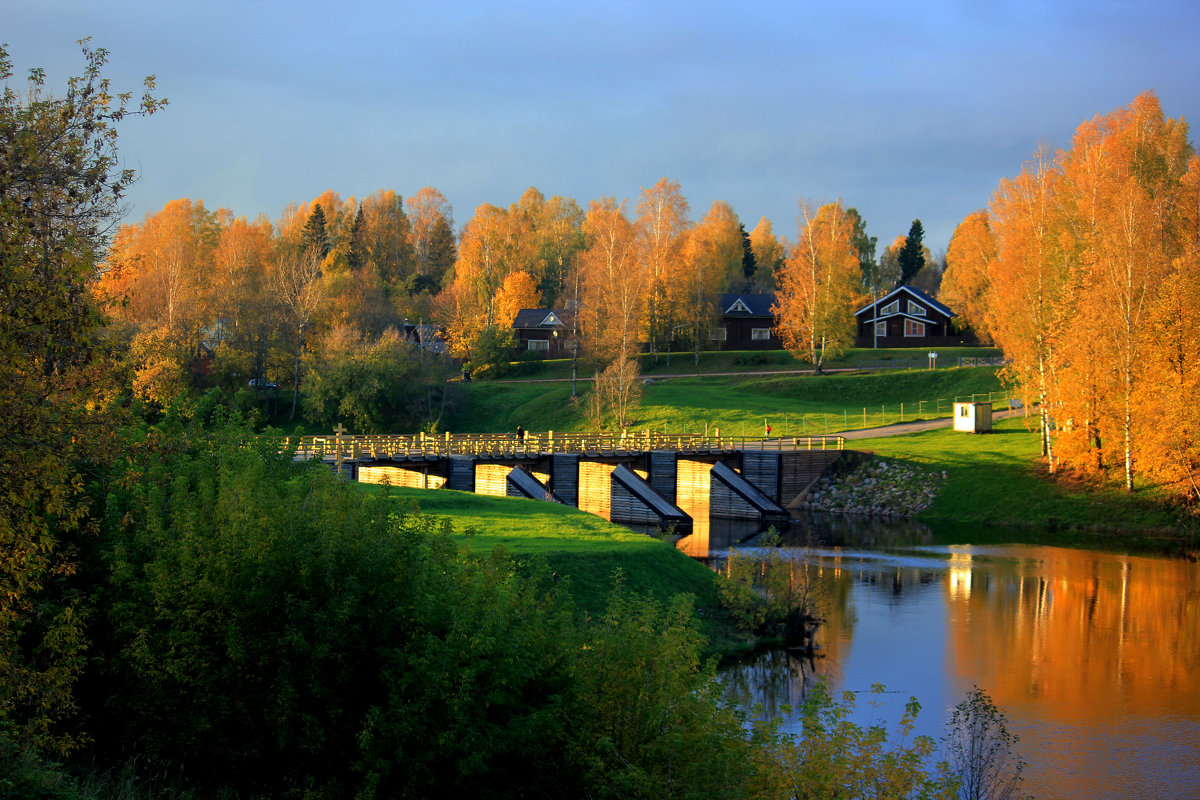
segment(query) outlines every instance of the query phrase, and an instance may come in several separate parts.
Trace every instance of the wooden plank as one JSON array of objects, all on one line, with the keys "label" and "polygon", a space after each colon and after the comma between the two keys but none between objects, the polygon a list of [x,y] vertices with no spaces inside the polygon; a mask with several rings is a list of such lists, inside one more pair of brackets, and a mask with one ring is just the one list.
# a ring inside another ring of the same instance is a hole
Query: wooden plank
[{"label": "wooden plank", "polygon": [[412,469],[394,466],[376,465],[360,465],[358,469],[358,478],[359,482],[371,484],[383,484],[411,488],[424,488],[433,489],[442,488],[447,482],[445,477],[435,474],[429,474],[427,470],[422,468]]},{"label": "wooden plank", "polygon": [[596,461],[580,460],[578,464],[578,488],[577,505],[581,510],[598,515],[605,519],[611,519],[611,474],[617,465]]},{"label": "wooden plank", "polygon": [[476,494],[503,497],[508,496],[508,474],[513,468],[512,464],[479,463],[474,466],[474,490]]}]

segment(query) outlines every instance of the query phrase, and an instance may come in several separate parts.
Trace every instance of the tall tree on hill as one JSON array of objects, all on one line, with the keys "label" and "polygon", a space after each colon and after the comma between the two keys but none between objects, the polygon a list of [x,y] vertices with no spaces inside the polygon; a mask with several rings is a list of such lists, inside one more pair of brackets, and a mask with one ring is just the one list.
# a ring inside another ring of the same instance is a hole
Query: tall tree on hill
[{"label": "tall tree on hill", "polygon": [[915,219],[911,226],[903,247],[898,256],[898,262],[900,270],[899,280],[901,285],[907,284],[924,268],[926,261],[922,247],[923,233],[923,227],[920,219]]}]

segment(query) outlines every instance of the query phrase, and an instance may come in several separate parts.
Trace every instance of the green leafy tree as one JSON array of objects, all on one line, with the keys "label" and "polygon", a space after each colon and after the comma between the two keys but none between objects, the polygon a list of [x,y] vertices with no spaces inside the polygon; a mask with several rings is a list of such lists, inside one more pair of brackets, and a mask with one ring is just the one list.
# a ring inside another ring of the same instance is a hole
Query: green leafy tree
[{"label": "green leafy tree", "polygon": [[117,125],[127,116],[154,113],[167,102],[153,97],[154,77],[147,77],[142,100],[114,93],[103,73],[108,51],[81,43],[84,73],[69,80],[62,97],[45,88],[45,71],[32,68],[24,92],[8,85],[14,71],[6,48],[0,45],[0,80],[5,81],[0,107],[0,327],[0,535],[0,731],[37,750],[67,751],[79,743],[61,724],[75,709],[74,686],[84,655],[83,608],[66,587],[74,569],[72,551],[88,520],[79,461],[96,457],[110,427],[102,425],[94,410],[103,400],[104,358],[98,346],[102,317],[89,289],[107,234],[118,215],[120,199],[136,175],[121,168],[117,150]]},{"label": "green leafy tree", "polygon": [[344,421],[356,432],[381,432],[414,429],[424,422],[426,391],[434,391],[435,376],[428,373],[427,364],[419,359],[413,346],[404,342],[395,329],[389,329],[376,339],[370,340],[347,328],[336,328],[327,335],[319,353],[310,360],[302,385],[304,417],[311,422],[328,426]]},{"label": "green leafy tree", "polygon": [[881,278],[876,257],[877,238],[868,235],[865,221],[855,207],[847,208],[847,214],[854,220],[852,237],[858,257],[863,286],[868,291],[878,291],[884,288]]}]

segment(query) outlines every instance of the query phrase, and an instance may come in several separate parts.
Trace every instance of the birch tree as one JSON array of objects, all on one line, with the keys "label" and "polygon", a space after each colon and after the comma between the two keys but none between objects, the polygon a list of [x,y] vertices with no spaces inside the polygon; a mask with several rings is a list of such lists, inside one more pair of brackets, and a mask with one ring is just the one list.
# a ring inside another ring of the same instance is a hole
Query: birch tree
[{"label": "birch tree", "polygon": [[779,331],[785,346],[799,357],[810,362],[819,374],[825,358],[846,350],[853,342],[853,301],[855,288],[859,283],[859,260],[853,238],[854,221],[839,201],[816,208],[811,204],[801,200],[798,241],[780,276],[776,304],[771,310],[780,318]]}]

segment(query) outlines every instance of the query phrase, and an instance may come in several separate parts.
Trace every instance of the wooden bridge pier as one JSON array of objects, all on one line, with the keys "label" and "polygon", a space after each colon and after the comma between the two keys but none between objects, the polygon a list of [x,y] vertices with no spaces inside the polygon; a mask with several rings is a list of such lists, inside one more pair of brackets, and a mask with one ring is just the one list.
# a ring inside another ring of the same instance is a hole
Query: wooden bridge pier
[{"label": "wooden bridge pier", "polygon": [[809,487],[844,451],[841,437],[758,439],[687,436],[668,437],[650,432],[621,438],[602,434],[531,434],[519,439],[504,435],[452,436],[349,437],[340,433],[333,437],[304,437],[296,457],[332,459],[339,469],[349,461],[352,476],[360,481],[430,489],[445,488],[496,496],[524,497],[566,503],[616,522],[667,527],[683,533],[689,532],[694,518],[750,519],[764,524],[784,521]]}]

